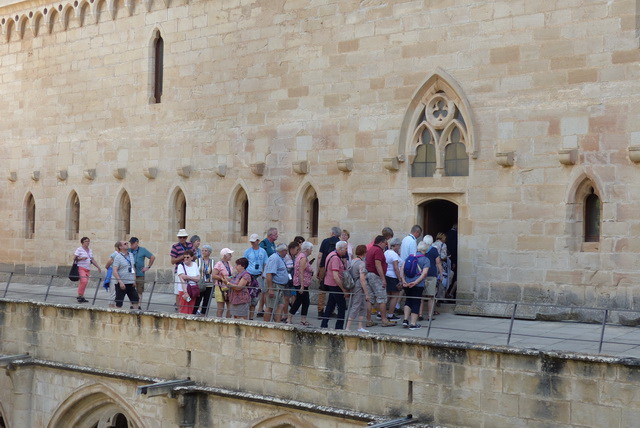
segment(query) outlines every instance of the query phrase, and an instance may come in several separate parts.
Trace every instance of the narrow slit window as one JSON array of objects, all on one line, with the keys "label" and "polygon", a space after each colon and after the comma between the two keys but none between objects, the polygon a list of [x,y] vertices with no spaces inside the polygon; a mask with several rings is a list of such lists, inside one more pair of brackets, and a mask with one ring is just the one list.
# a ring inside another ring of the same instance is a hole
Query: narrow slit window
[{"label": "narrow slit window", "polygon": [[318,237],[319,223],[319,201],[317,196],[311,201],[311,228],[310,226],[311,232],[311,237]]},{"label": "narrow slit window", "polygon": [[249,211],[249,203],[248,199],[245,199],[242,204],[241,223],[241,236],[248,236]]},{"label": "narrow slit window", "polygon": [[155,103],[160,103],[163,91],[163,66],[164,44],[163,39],[159,34],[155,41],[154,52],[154,95]]},{"label": "narrow slit window", "polygon": [[67,210],[67,239],[72,240],[78,239],[80,226],[80,202],[77,193],[73,192],[70,196],[68,205]]},{"label": "narrow slit window", "polygon": [[33,239],[35,235],[36,209],[35,199],[32,194],[29,194],[26,203],[25,234],[25,239]]},{"label": "narrow slit window", "polygon": [[118,220],[117,228],[116,233],[116,239],[126,239],[130,235],[131,229],[130,223],[131,219],[131,201],[129,196],[127,192],[124,192],[121,196],[119,203],[117,220]]},{"label": "narrow slit window", "polygon": [[593,187],[585,199],[584,208],[584,226],[585,224],[584,239],[585,242],[599,242],[600,238],[601,210],[601,204],[600,199],[594,192]]}]

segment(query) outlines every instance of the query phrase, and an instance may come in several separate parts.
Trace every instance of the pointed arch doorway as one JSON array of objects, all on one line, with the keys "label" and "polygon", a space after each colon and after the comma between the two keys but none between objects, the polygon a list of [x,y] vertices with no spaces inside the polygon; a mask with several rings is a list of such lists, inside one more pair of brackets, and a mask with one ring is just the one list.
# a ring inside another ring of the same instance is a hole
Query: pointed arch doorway
[{"label": "pointed arch doorway", "polygon": [[418,223],[423,227],[423,233],[431,235],[435,240],[438,233],[442,232],[446,234],[454,224],[458,223],[458,205],[450,201],[443,199],[433,199],[419,204],[419,219]]}]

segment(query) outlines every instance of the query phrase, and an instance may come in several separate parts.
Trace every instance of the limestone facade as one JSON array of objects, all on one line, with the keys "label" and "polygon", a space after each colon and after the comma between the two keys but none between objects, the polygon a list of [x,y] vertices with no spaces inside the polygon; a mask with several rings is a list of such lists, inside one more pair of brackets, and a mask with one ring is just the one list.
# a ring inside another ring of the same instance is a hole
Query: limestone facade
[{"label": "limestone facade", "polygon": [[[68,265],[80,237],[89,236],[98,259],[104,264],[115,240],[134,234],[159,257],[157,268],[169,268],[169,247],[182,225],[218,250],[224,246],[247,248],[246,235],[277,226],[285,243],[298,233],[318,241],[336,224],[351,231],[353,244],[369,242],[385,225],[404,235],[414,223],[423,223],[432,234],[459,220],[459,296],[480,300],[525,300],[585,306],[637,307],[638,285],[640,171],[639,68],[637,2],[631,0],[495,1],[490,2],[405,0],[320,1],[210,0],[177,1],[93,0],[53,3],[38,0],[0,4],[0,44],[1,202],[0,260],[5,268],[45,271]],[[415,177],[422,144],[433,149],[423,166],[429,177]],[[593,211],[585,208],[591,194],[596,199]],[[585,223],[591,224],[595,238],[586,232]]]}]

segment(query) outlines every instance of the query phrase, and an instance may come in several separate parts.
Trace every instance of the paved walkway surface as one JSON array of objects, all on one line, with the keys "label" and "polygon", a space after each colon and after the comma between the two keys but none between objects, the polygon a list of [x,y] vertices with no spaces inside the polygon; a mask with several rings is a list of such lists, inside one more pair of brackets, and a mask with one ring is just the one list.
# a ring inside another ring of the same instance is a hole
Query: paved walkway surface
[{"label": "paved walkway surface", "polygon": [[[432,321],[430,328],[427,321],[421,322],[422,328],[418,330],[411,330],[402,327],[401,323],[393,327],[376,326],[367,328],[371,333],[388,335],[437,339],[449,341],[453,340],[477,344],[497,345],[540,350],[589,354],[607,356],[640,358],[640,328],[608,324],[605,329],[602,349],[599,353],[599,343],[602,331],[602,325],[573,322],[515,320],[509,344],[507,342],[511,319],[456,315],[448,311],[452,308],[444,305],[439,309],[442,313]],[[60,304],[76,304],[76,288],[65,286],[51,286],[47,294],[47,285],[11,283],[5,298],[10,299],[45,301]],[[142,310],[156,312],[174,312],[174,295],[167,292],[154,291],[149,305],[150,292],[144,292]],[[95,280],[84,295],[90,301],[82,305],[108,306],[109,294],[101,286],[96,294]],[[320,322],[317,318],[317,307],[311,306],[308,319],[313,327],[320,327]],[[0,297],[4,296],[7,283],[0,283]],[[331,319],[329,326],[333,328],[336,319]],[[298,315],[295,319],[296,324],[300,320]],[[127,301],[124,308],[130,308]]]}]

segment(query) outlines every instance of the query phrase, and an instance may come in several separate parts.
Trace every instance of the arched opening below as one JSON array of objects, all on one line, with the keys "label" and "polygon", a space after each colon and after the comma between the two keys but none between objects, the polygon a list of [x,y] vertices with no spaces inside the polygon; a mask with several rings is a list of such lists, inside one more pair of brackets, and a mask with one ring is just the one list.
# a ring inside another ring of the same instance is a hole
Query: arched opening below
[{"label": "arched opening below", "polygon": [[439,232],[447,233],[458,220],[458,205],[447,200],[437,199],[425,202],[419,206],[419,223],[423,228],[424,234],[428,234],[435,238]]}]

